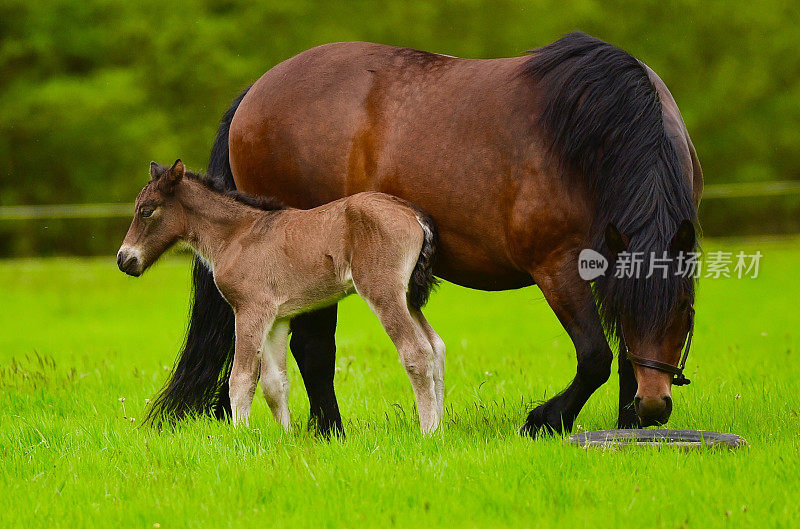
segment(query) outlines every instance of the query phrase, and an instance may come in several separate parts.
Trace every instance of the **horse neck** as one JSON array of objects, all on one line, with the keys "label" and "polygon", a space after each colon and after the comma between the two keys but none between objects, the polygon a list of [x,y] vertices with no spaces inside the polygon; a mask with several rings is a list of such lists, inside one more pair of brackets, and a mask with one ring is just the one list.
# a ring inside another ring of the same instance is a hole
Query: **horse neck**
[{"label": "horse neck", "polygon": [[213,266],[224,254],[230,243],[235,237],[253,224],[260,212],[231,198],[208,189],[202,183],[186,180],[181,186],[177,196],[184,208],[186,221],[185,232],[185,240],[196,252]]}]

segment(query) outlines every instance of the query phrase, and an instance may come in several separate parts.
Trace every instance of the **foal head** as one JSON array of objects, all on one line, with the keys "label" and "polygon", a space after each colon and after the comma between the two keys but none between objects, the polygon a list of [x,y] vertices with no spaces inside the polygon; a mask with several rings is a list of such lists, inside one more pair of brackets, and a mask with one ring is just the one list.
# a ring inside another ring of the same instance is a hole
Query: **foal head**
[{"label": "foal head", "polygon": [[638,253],[641,260],[641,272],[630,269],[632,276],[605,278],[605,295],[601,300],[604,318],[620,343],[620,355],[626,355],[632,364],[637,384],[637,390],[633,405],[642,425],[664,424],[668,420],[672,410],[671,386],[689,384],[682,371],[683,354],[690,344],[694,317],[694,274],[687,267],[687,259],[696,248],[695,227],[688,219],[679,224],[667,248],[660,252],[638,252],[643,248],[617,230],[613,224],[609,224],[605,234],[606,244],[620,271],[619,259],[635,260]]},{"label": "foal head", "polygon": [[185,170],[183,163],[178,159],[169,169],[151,161],[150,169],[151,179],[139,194],[136,200],[134,217],[117,255],[117,263],[121,271],[132,276],[139,276],[184,234],[186,222],[183,208],[175,195],[175,188],[184,176]]}]

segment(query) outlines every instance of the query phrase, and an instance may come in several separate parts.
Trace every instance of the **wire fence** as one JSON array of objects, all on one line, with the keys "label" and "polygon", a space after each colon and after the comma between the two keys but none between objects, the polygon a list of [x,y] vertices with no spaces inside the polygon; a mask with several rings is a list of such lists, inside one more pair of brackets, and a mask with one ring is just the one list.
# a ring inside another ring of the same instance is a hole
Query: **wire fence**
[{"label": "wire fence", "polygon": [[[90,204],[28,205],[0,206],[0,220],[24,221],[29,220],[113,218],[130,217],[133,213],[133,204],[105,203],[92,203]],[[777,181],[771,182],[739,183],[710,185],[705,187],[703,193],[703,200],[774,196],[800,195],[800,181]]]},{"label": "wire fence", "polygon": [[91,204],[32,205],[0,206],[0,220],[21,220],[65,219],[78,218],[84,219],[99,218],[130,217],[133,213],[133,206],[129,204],[105,203],[94,203]]},{"label": "wire fence", "polygon": [[784,196],[800,194],[800,181],[777,181],[773,182],[763,182],[720,184],[705,186],[702,197],[703,200],[714,199],[755,197],[774,196]]}]

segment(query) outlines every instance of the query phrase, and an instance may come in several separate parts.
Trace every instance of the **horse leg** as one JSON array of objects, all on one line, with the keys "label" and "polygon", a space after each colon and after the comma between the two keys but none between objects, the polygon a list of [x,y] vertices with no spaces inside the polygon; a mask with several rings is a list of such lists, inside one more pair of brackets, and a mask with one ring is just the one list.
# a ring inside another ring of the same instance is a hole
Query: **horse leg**
[{"label": "horse leg", "polygon": [[556,272],[535,274],[534,277],[550,306],[569,335],[576,349],[578,363],[576,375],[571,384],[562,392],[531,411],[521,431],[525,435],[535,436],[540,433],[560,433],[571,430],[576,417],[592,393],[608,380],[613,356],[605,337],[590,285],[579,277],[577,264],[574,260],[552,268]]},{"label": "horse leg", "polygon": [[248,426],[251,406],[258,380],[261,363],[261,347],[265,340],[265,336],[272,328],[274,310],[267,314],[254,308],[235,311],[235,324],[236,334],[234,358],[229,379],[229,392],[232,411],[232,419],[234,426],[244,422]]},{"label": "horse leg", "polygon": [[397,289],[393,294],[376,298],[368,296],[364,297],[380,321],[396,348],[410,380],[415,395],[422,434],[433,432],[439,426],[440,418],[437,412],[438,407],[434,377],[434,351],[426,335],[411,315],[405,297],[405,289]]},{"label": "horse leg", "polygon": [[335,360],[336,347],[335,342],[335,332],[337,317],[337,306],[333,305],[316,311],[300,315],[292,319],[290,326],[291,330],[290,348],[299,368],[309,398],[310,408],[309,428],[327,437],[331,434],[343,435],[344,431],[334,388]]},{"label": "horse leg", "polygon": [[618,357],[619,390],[619,405],[618,428],[622,429],[637,428],[640,426],[639,420],[634,407],[634,400],[637,389],[637,384],[632,364],[621,350]]},{"label": "horse leg", "polygon": [[281,425],[287,433],[291,431],[290,415],[288,405],[288,392],[289,384],[286,371],[286,351],[289,328],[288,321],[277,321],[266,335],[262,349],[261,366],[261,386],[266,400],[277,423]]},{"label": "horse leg", "polygon": [[421,310],[409,307],[410,313],[426,336],[433,350],[434,356],[433,374],[435,387],[437,412],[440,422],[443,418],[444,378],[446,354],[446,347],[443,341],[425,318]]}]

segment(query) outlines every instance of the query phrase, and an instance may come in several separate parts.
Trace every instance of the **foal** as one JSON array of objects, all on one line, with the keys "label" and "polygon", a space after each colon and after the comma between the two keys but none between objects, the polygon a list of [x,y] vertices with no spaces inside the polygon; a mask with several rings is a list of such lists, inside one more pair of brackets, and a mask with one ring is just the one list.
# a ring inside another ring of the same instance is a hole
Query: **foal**
[{"label": "foal", "polygon": [[151,162],[151,179],[137,197],[134,218],[116,258],[121,271],[137,277],[177,241],[186,241],[211,269],[217,288],[234,310],[236,334],[234,359],[229,382],[233,424],[248,423],[251,404],[259,376],[264,394],[276,421],[287,431],[291,430],[287,398],[286,349],[291,317],[332,304],[355,291],[367,301],[396,347],[410,379],[417,403],[421,430],[425,433],[435,430],[442,419],[445,345],[420,312],[435,282],[431,269],[436,237],[432,221],[424,212],[393,196],[374,192],[356,194],[311,210],[288,209],[269,201],[220,190],[213,181],[187,171],[179,159],[170,169]]}]

